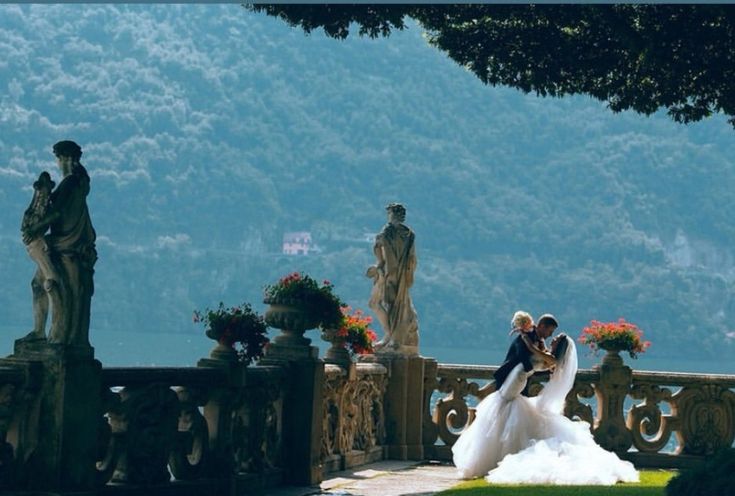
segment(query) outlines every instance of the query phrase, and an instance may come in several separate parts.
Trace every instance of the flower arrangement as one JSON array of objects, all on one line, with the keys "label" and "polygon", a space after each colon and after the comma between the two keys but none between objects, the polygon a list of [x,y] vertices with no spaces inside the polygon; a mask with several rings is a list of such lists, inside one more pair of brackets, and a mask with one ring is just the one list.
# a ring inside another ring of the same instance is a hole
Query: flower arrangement
[{"label": "flower arrangement", "polygon": [[342,318],[340,308],[344,305],[334,291],[334,285],[326,279],[320,284],[313,278],[301,272],[295,272],[281,278],[276,284],[265,286],[265,303],[295,304],[304,308],[314,320],[318,321],[318,325],[323,328],[332,328],[338,326]]},{"label": "flower arrangement", "polygon": [[642,341],[643,334],[641,330],[634,324],[627,322],[621,317],[617,322],[611,322],[605,323],[594,320],[590,322],[589,326],[584,328],[578,339],[580,343],[588,345],[595,354],[599,349],[627,351],[631,358],[637,358],[638,354],[645,352],[647,348],[651,345],[651,341]]},{"label": "flower arrangement", "polygon": [[193,323],[202,323],[205,327],[207,337],[215,340],[222,346],[231,347],[236,343],[241,343],[241,348],[238,352],[238,359],[247,364],[263,356],[263,351],[269,340],[266,336],[267,327],[262,316],[258,315],[247,302],[239,306],[226,308],[221,301],[215,310],[207,308],[203,312],[196,310],[193,314]]},{"label": "flower arrangement", "polygon": [[344,305],[341,309],[342,318],[338,327],[334,328],[326,328],[322,330],[322,338],[326,341],[330,342],[337,346],[348,347],[351,354],[356,355],[368,354],[373,353],[373,344],[377,338],[376,333],[369,327],[372,321],[372,317],[364,315],[363,311],[358,309],[351,313],[351,308]]}]

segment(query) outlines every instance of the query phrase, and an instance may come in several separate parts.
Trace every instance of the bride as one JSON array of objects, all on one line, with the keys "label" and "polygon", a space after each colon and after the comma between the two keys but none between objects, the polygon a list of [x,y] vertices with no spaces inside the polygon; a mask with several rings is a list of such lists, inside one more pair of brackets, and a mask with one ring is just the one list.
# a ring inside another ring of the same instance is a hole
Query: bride
[{"label": "bride", "polygon": [[[574,341],[563,333],[552,342],[551,351],[556,363],[555,369],[548,383],[537,397],[529,398],[520,394],[533,371],[526,372],[521,363],[515,367],[499,390],[486,397],[477,407],[475,420],[462,434],[452,448],[455,464],[462,478],[472,478],[486,475],[486,481],[493,483],[510,483],[572,485],[611,485],[617,482],[635,482],[639,480],[638,473],[630,462],[620,460],[614,453],[606,451],[594,442],[588,423],[581,421],[572,421],[563,415],[564,401],[574,382],[577,370],[577,355]],[[534,371],[548,368],[549,361],[542,352],[524,340],[531,349]]]}]

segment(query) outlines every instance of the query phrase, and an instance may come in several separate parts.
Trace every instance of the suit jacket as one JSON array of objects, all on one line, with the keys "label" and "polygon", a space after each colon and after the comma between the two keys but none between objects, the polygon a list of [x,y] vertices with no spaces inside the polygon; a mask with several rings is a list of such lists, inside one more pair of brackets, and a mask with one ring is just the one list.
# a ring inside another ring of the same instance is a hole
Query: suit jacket
[{"label": "suit jacket", "polygon": [[[530,371],[534,368],[531,362],[531,352],[523,341],[520,333],[512,343],[508,351],[504,362],[494,374],[496,390],[499,390],[509,374],[517,364],[522,363],[525,371]],[[535,342],[539,340],[535,330],[527,334],[530,339]],[[528,386],[527,384],[521,394],[528,396]]]}]

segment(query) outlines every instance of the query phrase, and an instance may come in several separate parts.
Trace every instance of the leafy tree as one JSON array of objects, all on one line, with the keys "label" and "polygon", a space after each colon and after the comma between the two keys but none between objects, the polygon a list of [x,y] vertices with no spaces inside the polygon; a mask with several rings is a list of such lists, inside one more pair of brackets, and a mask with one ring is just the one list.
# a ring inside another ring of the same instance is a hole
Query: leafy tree
[{"label": "leafy tree", "polygon": [[614,113],[629,109],[648,115],[664,107],[676,122],[686,123],[700,120],[718,111],[728,115],[730,124],[735,125],[735,5],[723,5],[473,5],[261,5],[247,7],[281,19],[308,32],[321,28],[329,36],[344,40],[355,25],[360,36],[380,37],[407,27],[406,18],[414,18],[427,31],[429,42],[445,52],[459,64],[468,68],[485,84],[504,85],[545,96],[585,94],[606,102]]}]

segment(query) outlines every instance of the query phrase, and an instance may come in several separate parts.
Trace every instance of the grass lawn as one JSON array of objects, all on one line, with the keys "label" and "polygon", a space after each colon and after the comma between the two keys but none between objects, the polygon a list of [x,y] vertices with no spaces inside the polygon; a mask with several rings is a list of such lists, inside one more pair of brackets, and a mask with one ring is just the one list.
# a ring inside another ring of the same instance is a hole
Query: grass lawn
[{"label": "grass lawn", "polygon": [[635,484],[627,483],[620,483],[614,486],[580,486],[516,485],[490,485],[483,478],[464,482],[448,490],[437,494],[444,496],[628,496],[665,496],[664,487],[671,478],[676,475],[676,471],[652,470],[641,470],[640,475],[640,482]]}]

